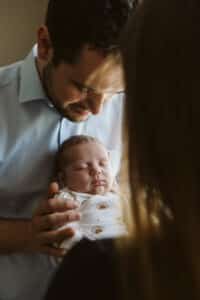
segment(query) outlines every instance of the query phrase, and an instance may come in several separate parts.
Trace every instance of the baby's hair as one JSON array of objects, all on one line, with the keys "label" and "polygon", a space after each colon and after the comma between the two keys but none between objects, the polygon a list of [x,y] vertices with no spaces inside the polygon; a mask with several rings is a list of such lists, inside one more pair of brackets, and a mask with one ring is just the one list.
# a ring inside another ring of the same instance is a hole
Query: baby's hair
[{"label": "baby's hair", "polygon": [[83,135],[76,135],[72,136],[63,142],[57,153],[56,157],[55,166],[55,174],[58,174],[62,169],[63,163],[66,164],[67,162],[67,155],[65,155],[66,151],[67,150],[68,150],[72,147],[77,145],[89,143],[91,142],[96,143],[103,145],[97,138],[91,136]]}]

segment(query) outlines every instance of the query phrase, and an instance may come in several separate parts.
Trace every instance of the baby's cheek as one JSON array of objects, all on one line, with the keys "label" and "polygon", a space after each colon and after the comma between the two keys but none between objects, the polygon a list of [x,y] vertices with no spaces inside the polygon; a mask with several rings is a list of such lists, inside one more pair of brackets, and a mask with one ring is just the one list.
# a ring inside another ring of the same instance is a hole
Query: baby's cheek
[{"label": "baby's cheek", "polygon": [[81,192],[89,192],[89,190],[91,186],[91,182],[92,182],[90,177],[88,176],[83,176],[78,178],[78,183],[79,187],[81,190]]},{"label": "baby's cheek", "polygon": [[104,174],[105,180],[106,178],[108,182],[112,182],[114,179],[113,174],[112,176],[111,170],[106,170],[105,172],[104,170]]}]

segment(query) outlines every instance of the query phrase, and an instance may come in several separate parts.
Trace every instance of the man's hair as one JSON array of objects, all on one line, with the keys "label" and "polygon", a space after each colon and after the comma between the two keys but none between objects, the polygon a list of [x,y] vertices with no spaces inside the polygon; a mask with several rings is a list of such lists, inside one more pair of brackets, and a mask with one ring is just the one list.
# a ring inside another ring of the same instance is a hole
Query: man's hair
[{"label": "man's hair", "polygon": [[83,135],[76,135],[72,136],[63,142],[63,143],[58,151],[56,156],[55,167],[55,174],[58,174],[63,169],[63,165],[67,165],[66,164],[68,161],[66,152],[69,151],[70,148],[79,145],[89,143],[95,143],[103,145],[97,138],[91,136]]},{"label": "man's hair", "polygon": [[127,22],[129,16],[134,2],[136,1],[130,0],[54,0],[49,0],[45,23],[49,32],[51,41],[54,51],[54,56],[53,61],[55,65],[63,61],[70,63],[75,62],[78,57],[83,46],[87,44],[93,49],[100,50],[105,55],[112,53],[118,52],[119,46],[119,37],[122,29]]}]

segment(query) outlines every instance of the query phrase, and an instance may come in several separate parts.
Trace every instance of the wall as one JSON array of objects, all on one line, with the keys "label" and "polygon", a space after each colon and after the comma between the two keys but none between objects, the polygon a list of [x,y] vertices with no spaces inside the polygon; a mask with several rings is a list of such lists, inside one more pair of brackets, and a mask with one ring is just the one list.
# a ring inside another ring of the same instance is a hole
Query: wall
[{"label": "wall", "polygon": [[0,0],[0,66],[11,63],[22,58],[27,55],[36,40],[36,34],[38,26],[43,23],[46,7],[49,0]]}]

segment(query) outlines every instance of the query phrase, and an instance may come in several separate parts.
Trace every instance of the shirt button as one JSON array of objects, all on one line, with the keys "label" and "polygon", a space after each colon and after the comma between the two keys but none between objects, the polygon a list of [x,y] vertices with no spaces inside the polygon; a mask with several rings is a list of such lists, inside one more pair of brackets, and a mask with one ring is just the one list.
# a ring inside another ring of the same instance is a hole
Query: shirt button
[{"label": "shirt button", "polygon": [[99,204],[98,203],[98,207],[97,205],[98,209],[104,209],[108,208],[108,204],[107,203],[103,203],[103,202]]},{"label": "shirt button", "polygon": [[102,232],[103,232],[103,228],[101,226],[97,226],[94,228],[94,232],[97,234],[98,234]]}]

